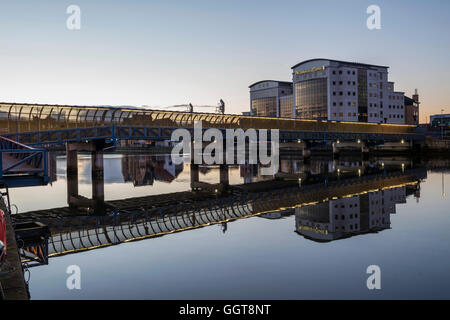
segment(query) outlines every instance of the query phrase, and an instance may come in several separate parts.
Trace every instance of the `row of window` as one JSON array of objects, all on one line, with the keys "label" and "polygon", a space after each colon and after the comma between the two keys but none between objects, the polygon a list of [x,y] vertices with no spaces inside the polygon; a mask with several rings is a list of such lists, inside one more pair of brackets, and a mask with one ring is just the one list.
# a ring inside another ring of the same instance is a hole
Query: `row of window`
[{"label": "row of window", "polygon": [[[356,96],[356,92],[354,90],[353,92],[349,91],[347,92],[347,96],[352,96],[350,95]],[[338,91],[339,96],[343,96],[343,92],[341,90],[339,93]],[[336,96],[337,95],[337,92],[333,91],[333,96]]]},{"label": "row of window", "polygon": [[[355,225],[350,224],[349,227],[350,230],[358,230],[358,224],[353,224]],[[345,226],[341,226],[341,230],[345,231],[346,230]],[[337,225],[335,229],[337,232],[339,229],[339,228]]]},{"label": "row of window", "polygon": [[[356,81],[347,81],[347,85],[356,85]],[[343,85],[343,81],[339,81],[339,83],[338,81],[339,85]],[[332,84],[335,85],[338,83],[335,81],[333,81]]]},{"label": "row of window", "polygon": [[[334,117],[340,116],[338,117],[343,117],[343,112],[338,113],[340,114],[334,113],[333,114]],[[357,114],[354,112],[353,113],[349,112],[348,113],[348,117],[352,117],[350,116],[356,117]],[[359,113],[358,114],[359,116]]]},{"label": "row of window", "polygon": [[[356,74],[355,71],[353,71],[347,70],[347,75],[351,75],[350,74],[354,75]],[[338,72],[339,75],[342,75],[343,73],[342,69],[341,71],[340,69]],[[336,74],[336,70],[333,70],[332,73],[334,75]]]},{"label": "row of window", "polygon": [[[355,107],[356,106],[356,102],[352,102],[348,101],[347,104],[347,106],[351,106]],[[333,106],[337,106],[337,102],[333,102]],[[343,102],[339,102],[339,106],[343,106]]]},{"label": "row of window", "polygon": [[[352,214],[349,215],[349,218],[352,219],[354,218],[352,217],[357,218],[358,218],[358,214],[355,213],[354,215]],[[339,214],[338,216],[336,213],[335,218],[335,220],[339,220]],[[345,220],[345,215],[341,215],[341,219],[340,220]],[[356,203],[355,206],[356,207],[357,207]],[[334,207],[337,208],[337,206]]]},{"label": "row of window", "polygon": [[[369,72],[368,75],[369,73],[369,77],[376,77],[377,76],[377,73],[373,73]],[[382,79],[382,74],[380,71],[378,74],[379,75],[379,79]]]},{"label": "row of window", "polygon": [[395,105],[397,106],[393,105],[391,106],[390,104],[388,107],[390,110],[391,108],[394,109],[403,109],[403,106],[401,105]]},{"label": "row of window", "polygon": [[[368,113],[370,114],[362,113],[358,113],[359,116],[365,116],[369,115],[371,117],[375,117],[382,116],[382,114],[378,115],[378,113]],[[347,116],[350,117],[356,117],[357,115],[357,113],[353,112],[348,112]],[[343,117],[343,112],[339,112],[341,113],[333,113],[334,118],[335,117],[340,116],[338,117]],[[391,118],[391,115],[388,117]],[[403,117],[404,116],[400,117],[403,118]]]}]

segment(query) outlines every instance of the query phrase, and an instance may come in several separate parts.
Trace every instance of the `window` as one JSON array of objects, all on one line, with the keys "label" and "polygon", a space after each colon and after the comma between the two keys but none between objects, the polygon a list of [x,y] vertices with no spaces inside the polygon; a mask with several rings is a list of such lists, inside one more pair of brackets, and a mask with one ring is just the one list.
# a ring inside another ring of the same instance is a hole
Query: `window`
[{"label": "window", "polygon": [[277,108],[276,97],[268,97],[264,98],[252,99],[252,112],[254,115],[261,116],[267,116],[276,117],[277,115]]},{"label": "window", "polygon": [[[295,83],[295,108],[297,113],[301,113],[301,118],[314,119],[326,119],[328,114],[327,108],[328,104],[328,84],[326,78],[315,79],[307,80]],[[334,91],[332,95],[337,95]]]},{"label": "window", "polygon": [[286,96],[288,97],[283,97],[279,99],[280,115],[282,117],[293,117],[293,101],[292,96]]}]

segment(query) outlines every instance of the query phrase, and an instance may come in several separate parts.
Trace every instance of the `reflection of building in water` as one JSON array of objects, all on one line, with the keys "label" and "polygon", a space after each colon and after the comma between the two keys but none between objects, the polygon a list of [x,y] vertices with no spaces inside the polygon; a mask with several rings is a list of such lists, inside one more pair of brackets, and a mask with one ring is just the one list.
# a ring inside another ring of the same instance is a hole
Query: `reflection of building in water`
[{"label": "reflection of building in water", "polygon": [[395,213],[395,204],[400,203],[406,203],[406,197],[407,193],[405,185],[402,187],[380,190],[350,197],[335,199],[313,205],[296,208],[295,216],[296,222],[296,232],[311,240],[320,241],[330,241],[363,233],[374,232],[390,228],[390,214]]},{"label": "reflection of building in water", "polygon": [[133,186],[153,185],[154,180],[160,181],[171,182],[180,174],[183,169],[183,164],[176,165],[172,162],[171,157],[167,155],[163,156],[145,156],[141,155],[137,156],[133,155],[127,155],[122,157],[122,172],[125,182],[133,182]]},{"label": "reflection of building in water", "polygon": [[273,179],[273,176],[269,175],[262,175],[261,172],[261,167],[256,164],[243,164],[245,165],[240,165],[240,177],[244,177],[244,183],[249,183],[261,181],[269,180]]},{"label": "reflection of building in water", "polygon": [[292,174],[299,173],[304,169],[303,161],[298,160],[284,159],[280,159],[280,164],[279,171],[284,173],[288,173]]},{"label": "reflection of building in water", "polygon": [[334,171],[334,161],[330,161],[329,159],[318,159],[311,161],[311,163],[309,169],[310,173],[315,175],[318,174],[326,174]]}]

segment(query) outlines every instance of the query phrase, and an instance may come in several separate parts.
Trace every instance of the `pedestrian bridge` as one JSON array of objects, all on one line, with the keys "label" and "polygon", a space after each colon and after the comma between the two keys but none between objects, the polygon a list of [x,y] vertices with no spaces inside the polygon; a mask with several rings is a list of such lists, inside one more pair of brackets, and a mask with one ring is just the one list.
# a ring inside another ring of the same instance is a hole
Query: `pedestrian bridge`
[{"label": "pedestrian bridge", "polygon": [[284,141],[309,140],[344,140],[354,141],[358,139],[365,141],[418,141],[424,139],[423,135],[415,133],[416,126],[313,120],[261,117],[206,113],[196,113],[152,110],[128,107],[98,107],[32,104],[0,103],[0,136],[4,136],[21,143],[29,145],[34,145],[83,141],[95,139],[138,139],[161,140],[170,139],[172,131],[177,128],[193,129],[194,123],[201,121],[203,128],[232,129],[280,129],[280,140]]}]

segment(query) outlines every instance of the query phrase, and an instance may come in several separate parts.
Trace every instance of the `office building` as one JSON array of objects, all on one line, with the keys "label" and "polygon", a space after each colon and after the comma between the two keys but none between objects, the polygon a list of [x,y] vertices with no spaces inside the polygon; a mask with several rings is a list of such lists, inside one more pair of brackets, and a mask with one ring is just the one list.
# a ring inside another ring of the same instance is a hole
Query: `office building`
[{"label": "office building", "polygon": [[[280,107],[280,99],[290,96],[292,102],[292,83],[290,82],[269,80],[263,80],[255,83],[249,86],[250,90],[250,96],[251,114],[256,116],[279,117],[281,116]],[[284,108],[286,108],[286,99],[281,102]],[[292,110],[290,113],[283,110],[283,114],[289,113],[292,118]]]},{"label": "office building", "polygon": [[[383,66],[325,59],[311,59],[299,63],[292,67],[292,82],[266,81],[257,82],[250,86],[250,99],[252,114],[260,116],[294,117],[292,118],[359,122],[405,124],[405,103],[404,92],[394,91],[394,83],[388,80],[388,66]],[[415,114],[418,122],[418,94],[417,100],[410,109],[412,120]]]}]

